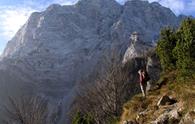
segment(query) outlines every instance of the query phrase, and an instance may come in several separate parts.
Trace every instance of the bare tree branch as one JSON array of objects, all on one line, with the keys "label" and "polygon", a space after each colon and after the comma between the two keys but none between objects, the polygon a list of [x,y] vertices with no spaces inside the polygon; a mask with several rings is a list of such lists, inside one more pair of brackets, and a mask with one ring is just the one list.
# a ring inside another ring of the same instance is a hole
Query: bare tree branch
[{"label": "bare tree branch", "polygon": [[21,97],[17,99],[12,97],[9,97],[9,103],[6,107],[5,105],[5,113],[7,118],[4,121],[4,123],[11,124],[46,124],[47,114],[48,114],[47,101],[39,97],[29,97],[25,96],[27,97]]},{"label": "bare tree branch", "polygon": [[108,56],[104,57],[104,61],[103,65],[105,65],[103,69],[101,69],[100,75],[93,81],[89,83],[90,85],[82,89],[85,89],[79,92],[78,93],[78,97],[77,97],[75,102],[76,106],[73,110],[72,112],[75,113],[75,111],[79,111],[83,113],[91,113],[95,120],[97,124],[104,124],[108,123],[109,120],[118,116],[121,114],[123,104],[126,100],[127,95],[128,97],[129,83],[129,74],[122,66],[120,56],[116,54],[113,52],[115,54]]}]

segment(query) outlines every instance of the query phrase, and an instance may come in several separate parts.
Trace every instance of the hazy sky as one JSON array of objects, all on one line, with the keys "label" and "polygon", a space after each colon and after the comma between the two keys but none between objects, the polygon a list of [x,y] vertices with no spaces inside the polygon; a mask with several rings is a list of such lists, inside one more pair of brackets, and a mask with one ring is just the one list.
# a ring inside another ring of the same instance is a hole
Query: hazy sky
[{"label": "hazy sky", "polygon": [[[58,3],[63,5],[67,5],[76,3],[79,0],[0,0],[0,54],[1,54],[6,45],[7,41],[9,41],[15,34],[20,27],[25,23],[32,12],[37,11],[41,11],[45,9],[48,6],[53,3]],[[149,2],[152,2],[156,1],[160,3],[162,5],[170,8],[176,15],[183,14],[187,15],[191,15],[195,16],[195,0],[149,0]],[[122,4],[128,0],[116,0]]]}]

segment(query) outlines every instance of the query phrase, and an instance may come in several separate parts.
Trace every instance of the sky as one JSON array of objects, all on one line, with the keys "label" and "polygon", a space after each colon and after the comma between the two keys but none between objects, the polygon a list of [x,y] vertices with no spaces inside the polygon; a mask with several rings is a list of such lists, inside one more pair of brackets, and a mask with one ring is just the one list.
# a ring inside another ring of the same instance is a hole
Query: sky
[{"label": "sky", "polygon": [[[0,0],[0,54],[2,53],[8,41],[12,38],[22,25],[24,25],[31,13],[37,11],[42,11],[46,9],[50,4],[57,3],[63,5],[69,5],[74,4],[79,0]],[[195,0],[147,0],[150,2],[158,2],[162,5],[169,8],[177,15],[182,14],[187,15],[191,15],[195,16]],[[126,0],[115,0],[123,5]]]}]

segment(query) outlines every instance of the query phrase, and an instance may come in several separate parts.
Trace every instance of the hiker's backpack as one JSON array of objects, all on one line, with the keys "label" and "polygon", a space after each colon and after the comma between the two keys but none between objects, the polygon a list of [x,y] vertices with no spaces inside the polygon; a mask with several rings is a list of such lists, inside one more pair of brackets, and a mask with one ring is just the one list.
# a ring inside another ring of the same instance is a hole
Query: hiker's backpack
[{"label": "hiker's backpack", "polygon": [[150,78],[147,72],[146,71],[144,76],[145,78],[144,79],[146,82],[150,80]]}]

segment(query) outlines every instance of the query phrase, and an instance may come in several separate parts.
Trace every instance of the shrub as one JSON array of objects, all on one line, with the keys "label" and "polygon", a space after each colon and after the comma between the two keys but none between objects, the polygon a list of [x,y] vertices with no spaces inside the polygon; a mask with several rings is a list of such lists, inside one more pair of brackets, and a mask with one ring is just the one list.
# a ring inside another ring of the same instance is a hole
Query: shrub
[{"label": "shrub", "polygon": [[177,68],[181,73],[185,75],[189,75],[192,74],[193,70],[195,70],[195,50],[194,52],[195,46],[195,20],[188,18],[182,22],[181,26],[178,31],[177,34],[177,43],[175,48],[174,49],[174,54],[177,59]]},{"label": "shrub", "polygon": [[173,69],[175,66],[176,60],[173,55],[172,52],[174,48],[176,45],[176,38],[174,30],[169,27],[162,29],[160,34],[160,38],[157,45],[157,54],[159,55],[161,64],[164,71]]},{"label": "shrub", "polygon": [[89,114],[82,114],[81,112],[77,112],[77,113],[74,118],[72,124],[94,124],[95,123],[93,117]]},{"label": "shrub", "polygon": [[172,30],[174,29],[168,28],[162,29],[159,41],[157,45],[157,49],[156,50],[158,55],[160,59],[161,65],[164,71],[174,69],[176,66],[176,68],[181,76],[181,73],[184,77],[187,76],[191,75],[194,72],[195,68],[195,50],[194,52],[195,46],[195,20],[191,18],[188,18],[182,22],[180,28],[179,27],[177,31]]}]

